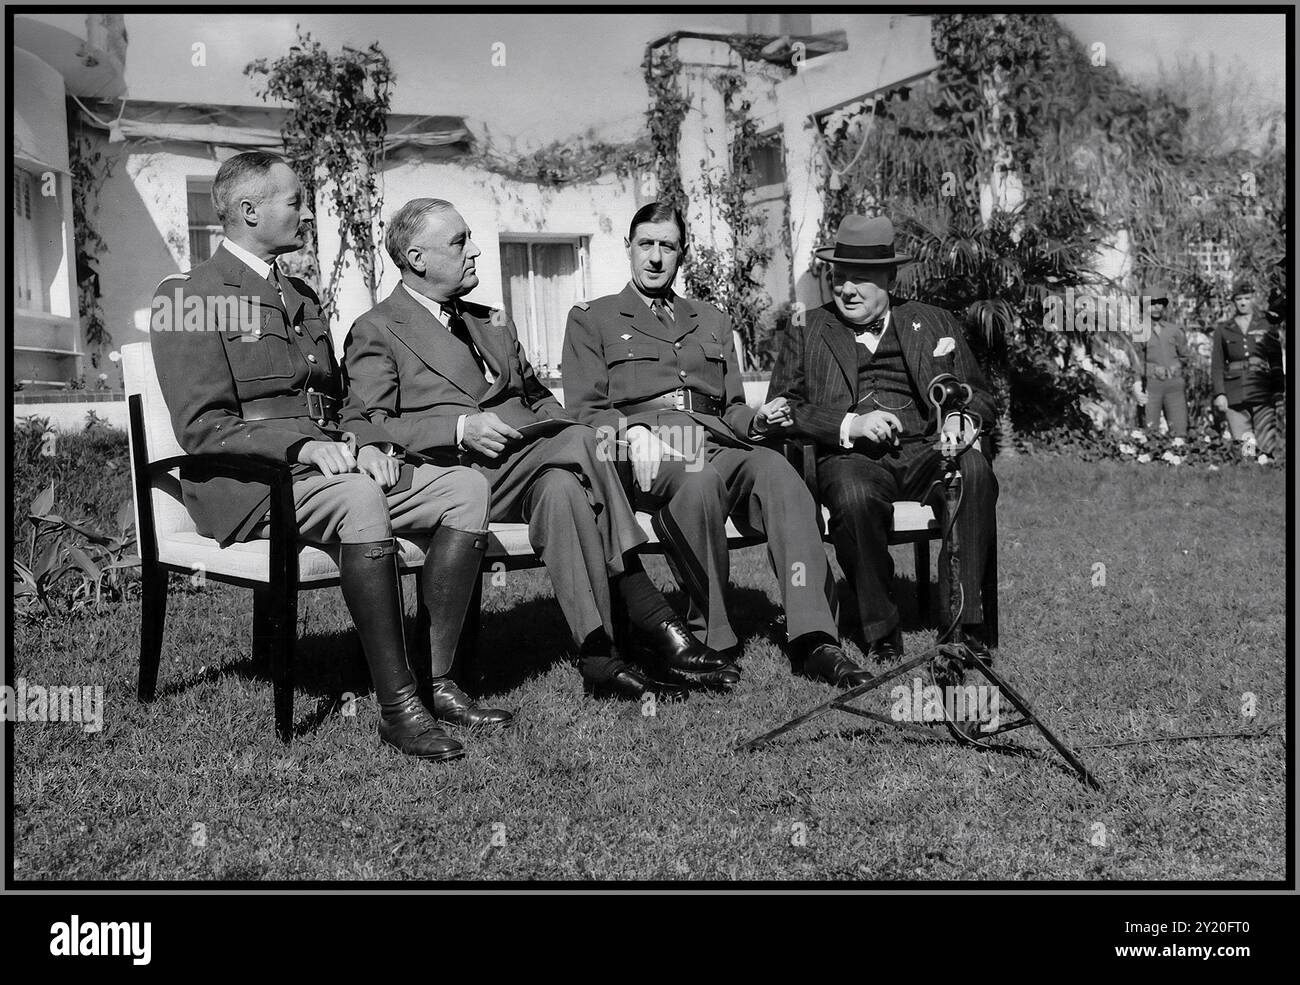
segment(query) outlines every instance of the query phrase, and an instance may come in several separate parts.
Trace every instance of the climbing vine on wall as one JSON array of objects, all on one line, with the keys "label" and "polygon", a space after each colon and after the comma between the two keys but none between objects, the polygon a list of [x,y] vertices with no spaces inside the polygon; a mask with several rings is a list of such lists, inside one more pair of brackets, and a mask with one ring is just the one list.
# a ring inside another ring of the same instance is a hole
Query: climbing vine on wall
[{"label": "climbing vine on wall", "polygon": [[509,153],[500,149],[489,139],[463,162],[468,167],[497,173],[516,181],[535,183],[544,187],[558,187],[575,182],[590,181],[610,172],[622,178],[634,177],[651,166],[652,152],[648,137],[621,144],[599,140],[589,132],[581,138],[559,140],[525,153]]},{"label": "climbing vine on wall", "polygon": [[[85,133],[77,132],[69,142],[69,163],[76,258],[76,279],[78,287],[81,327],[90,350],[92,365],[98,367],[101,348],[112,343],[112,335],[107,326],[101,300],[100,273],[98,267],[101,255],[108,251],[107,243],[97,227],[100,191],[112,174],[114,161],[102,153]],[[70,114],[70,119],[77,120],[80,129],[79,115]]]},{"label": "climbing vine on wall", "polygon": [[754,207],[750,196],[756,186],[754,155],[759,142],[749,100],[744,97],[749,67],[742,55],[740,68],[718,72],[710,81],[723,96],[725,121],[729,135],[726,168],[716,169],[702,164],[703,180],[701,192],[731,231],[733,247],[724,251],[707,246],[707,241],[690,233],[690,209],[681,176],[679,150],[681,126],[692,104],[680,87],[681,65],[671,44],[648,50],[642,68],[652,102],[647,112],[658,200],[676,206],[687,221],[689,248],[682,273],[686,293],[714,304],[727,314],[740,335],[747,354],[765,353],[764,337],[771,333],[768,314],[773,304],[761,281],[762,270],[772,257],[761,212]]},{"label": "climbing vine on wall", "polygon": [[[272,61],[264,58],[248,63],[243,73],[261,79],[256,95],[265,100],[277,99],[289,106],[281,132],[285,154],[313,203],[320,185],[328,182],[333,208],[338,218],[341,245],[326,283],[320,285],[324,309],[332,316],[340,277],[351,251],[373,298],[378,279],[376,244],[381,234],[381,197],[377,180],[382,160],[394,75],[387,57],[375,42],[363,51],[344,46],[342,54],[332,55],[303,31],[288,54]],[[304,272],[319,282],[314,228],[307,249],[313,268]]]},{"label": "climbing vine on wall", "polygon": [[749,355],[768,348],[759,344],[767,331],[772,301],[761,282],[762,272],[771,257],[763,216],[750,200],[756,184],[754,157],[758,143],[756,126],[750,114],[751,104],[744,96],[746,78],[743,69],[720,73],[711,80],[722,95],[729,138],[727,167],[718,178],[714,169],[704,168],[703,192],[717,207],[719,216],[731,231],[732,249],[723,252],[706,246],[688,251],[685,277],[689,295],[715,304],[729,316]]},{"label": "climbing vine on wall", "polygon": [[690,107],[690,102],[680,89],[679,78],[682,66],[676,55],[675,45],[648,49],[642,64],[643,74],[650,96],[650,106],[646,113],[655,182],[654,197],[659,201],[673,205],[685,216],[688,210],[678,159],[678,147],[682,122]]}]

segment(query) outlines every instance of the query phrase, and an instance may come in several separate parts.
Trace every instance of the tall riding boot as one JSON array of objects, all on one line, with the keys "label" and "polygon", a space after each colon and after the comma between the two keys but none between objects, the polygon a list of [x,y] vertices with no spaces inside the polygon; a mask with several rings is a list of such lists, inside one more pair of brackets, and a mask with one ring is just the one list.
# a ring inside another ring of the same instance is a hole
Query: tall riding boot
[{"label": "tall riding boot", "polygon": [[379,734],[382,740],[409,755],[424,759],[445,760],[463,756],[464,748],[444,732],[419,699],[416,683],[407,662],[403,621],[404,617],[395,541],[391,538],[377,542],[341,544],[339,556],[340,587],[363,646],[380,710]]},{"label": "tall riding boot", "polygon": [[[451,676],[468,609],[475,594],[487,541],[487,533],[473,533],[440,526],[434,534],[428,547],[421,580],[423,600],[429,615],[431,660],[429,690],[432,713],[441,721],[463,726],[506,725],[513,721],[513,715],[507,711],[483,707],[465,694]],[[470,616],[478,619],[478,612]]]}]

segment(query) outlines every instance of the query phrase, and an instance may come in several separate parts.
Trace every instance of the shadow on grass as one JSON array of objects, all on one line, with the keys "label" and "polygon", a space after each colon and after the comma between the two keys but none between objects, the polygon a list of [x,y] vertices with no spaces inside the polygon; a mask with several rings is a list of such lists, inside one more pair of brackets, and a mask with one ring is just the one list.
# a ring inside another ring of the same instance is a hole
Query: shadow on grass
[{"label": "shadow on grass", "polygon": [[[507,693],[562,664],[574,664],[573,650],[563,613],[552,596],[516,601],[502,608],[484,605],[476,654],[456,671],[467,691],[478,696]],[[316,700],[313,712],[301,718],[302,700],[296,707],[294,735],[308,734],[340,709],[344,694],[367,695],[372,689],[369,673],[358,638],[354,630],[314,631],[309,623],[296,640],[292,681],[296,692]],[[733,585],[727,595],[732,624],[742,642],[741,662],[753,644],[765,641],[783,650],[786,641],[784,612],[763,590]],[[229,677],[253,681],[270,688],[272,679],[269,665],[248,654],[186,675],[160,680],[159,700]],[[917,612],[914,581],[896,578],[894,586],[905,630],[935,625],[932,615],[922,620]],[[842,632],[866,651],[857,622],[856,601],[842,578],[836,580]],[[687,601],[681,590],[664,591],[675,612],[686,613]],[[408,613],[407,633],[413,632],[413,622]],[[574,686],[579,687],[574,668]]]},{"label": "shadow on grass", "polygon": [[[476,692],[486,695],[507,692],[559,665],[574,663],[573,648],[564,616],[553,598],[544,597],[519,602],[505,609],[484,609],[476,663],[468,675]],[[732,624],[742,641],[753,642],[755,638],[780,644],[785,641],[780,609],[759,589],[733,587],[729,597]],[[680,614],[686,612],[686,599],[680,591],[668,591],[665,595],[673,609]]]},{"label": "shadow on grass", "polygon": [[[876,727],[858,726],[847,729],[830,729],[796,740],[797,732],[793,731],[785,736],[786,742],[770,744],[770,748],[776,749],[796,742],[813,747],[834,740],[864,739],[879,744],[887,735],[903,746],[926,746],[945,745],[964,749],[973,756],[983,754],[1006,757],[1017,760],[1031,760],[1048,766],[1053,770],[1076,781],[1080,779],[1078,774],[1055,750],[1030,747],[1005,741],[979,746],[967,745],[952,738],[947,731],[935,726],[931,735],[903,728],[893,728],[882,723]],[[751,751],[756,754],[768,745]]]},{"label": "shadow on grass", "polygon": [[[304,701],[295,702],[294,736],[312,733],[326,718],[340,710],[344,694],[350,692],[360,697],[371,691],[369,674],[355,631],[312,632],[308,630],[298,637],[293,654],[293,684],[295,692],[316,698],[314,710],[305,717],[300,717]],[[272,685],[271,667],[267,661],[256,659],[250,654],[187,674],[165,678],[166,668],[161,674],[155,700],[162,701],[208,683],[214,683],[226,678],[236,678],[258,683],[270,689]]]}]

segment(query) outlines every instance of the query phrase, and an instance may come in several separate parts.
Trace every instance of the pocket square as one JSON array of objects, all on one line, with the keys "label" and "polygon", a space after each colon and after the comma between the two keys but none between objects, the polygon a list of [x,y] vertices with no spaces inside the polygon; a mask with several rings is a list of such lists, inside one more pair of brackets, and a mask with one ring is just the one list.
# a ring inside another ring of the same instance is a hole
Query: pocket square
[{"label": "pocket square", "polygon": [[943,337],[938,342],[933,353],[933,358],[940,358],[951,354],[955,349],[955,340],[951,337]]}]

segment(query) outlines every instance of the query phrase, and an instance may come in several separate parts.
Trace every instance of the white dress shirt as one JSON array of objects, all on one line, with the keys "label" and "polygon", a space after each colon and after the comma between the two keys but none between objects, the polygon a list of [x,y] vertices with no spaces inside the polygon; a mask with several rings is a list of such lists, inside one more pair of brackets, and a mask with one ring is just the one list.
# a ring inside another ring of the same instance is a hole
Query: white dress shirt
[{"label": "white dress shirt", "polygon": [[[451,334],[449,320],[443,312],[443,303],[434,300],[410,288],[404,281],[401,286],[419,305],[429,312],[440,325]],[[456,443],[458,447],[464,448],[463,439],[466,419],[468,415],[463,414],[458,417],[456,427]],[[494,378],[480,352],[480,358],[484,367],[484,377],[489,384],[494,382]]]},{"label": "white dress shirt", "polygon": [[272,277],[273,268],[279,274],[273,259],[269,262],[262,259],[228,238],[224,238],[219,247],[226,250],[243,263],[258,276],[269,282],[279,291],[278,280]]}]

